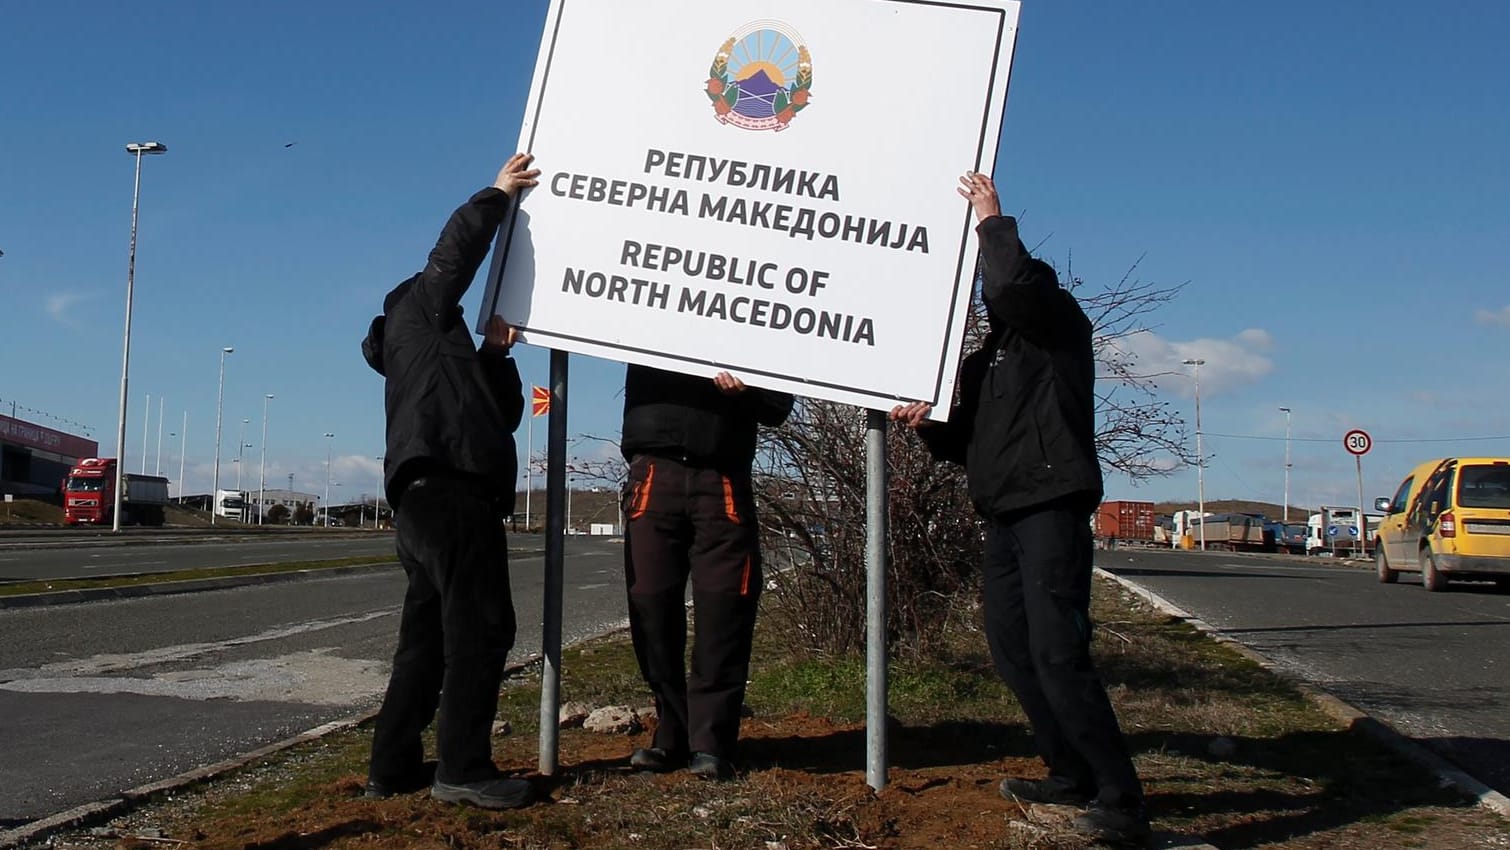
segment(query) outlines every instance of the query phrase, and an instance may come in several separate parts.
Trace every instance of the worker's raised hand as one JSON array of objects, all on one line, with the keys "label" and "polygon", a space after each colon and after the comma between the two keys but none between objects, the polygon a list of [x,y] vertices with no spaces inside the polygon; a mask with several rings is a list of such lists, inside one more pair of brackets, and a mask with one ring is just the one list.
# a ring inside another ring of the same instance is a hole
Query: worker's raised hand
[{"label": "worker's raised hand", "polygon": [[725,371],[715,376],[713,380],[717,388],[725,395],[737,395],[746,391],[747,387],[741,380]]},{"label": "worker's raised hand", "polygon": [[925,402],[915,402],[909,404],[896,406],[890,411],[889,419],[915,430],[930,423],[928,416],[931,412],[932,405]]},{"label": "worker's raised hand", "polygon": [[537,186],[541,170],[529,168],[534,159],[533,154],[515,153],[501,168],[493,185],[512,198],[517,196],[520,190]]},{"label": "worker's raised hand", "polygon": [[1001,214],[1000,203],[996,189],[989,176],[971,171],[960,177],[959,194],[970,202],[978,221],[983,221],[987,218]]},{"label": "worker's raised hand", "polygon": [[485,327],[484,341],[483,346],[489,349],[500,350],[507,352],[518,339],[518,330],[499,315],[493,315]]}]

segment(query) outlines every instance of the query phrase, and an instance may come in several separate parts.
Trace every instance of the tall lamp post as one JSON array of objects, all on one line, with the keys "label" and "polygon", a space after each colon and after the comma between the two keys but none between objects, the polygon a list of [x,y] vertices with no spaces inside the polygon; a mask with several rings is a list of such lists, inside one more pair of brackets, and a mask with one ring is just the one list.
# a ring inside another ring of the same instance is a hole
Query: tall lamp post
[{"label": "tall lamp post", "polygon": [[216,524],[218,513],[218,499],[221,446],[223,397],[225,362],[226,356],[234,352],[234,347],[226,346],[221,349],[219,376],[219,387],[217,397],[216,432],[215,439],[215,453],[213,467],[213,478],[210,496],[211,518],[211,525]]},{"label": "tall lamp post", "polygon": [[236,489],[239,493],[242,488],[242,463],[244,455],[244,448],[250,444],[244,444],[244,434],[246,426],[250,423],[250,418],[243,418],[238,433],[238,444],[234,461],[237,468],[237,480]]},{"label": "tall lamp post", "polygon": [[380,511],[381,501],[383,494],[385,478],[383,463],[386,456],[374,456],[374,459],[379,462],[378,483],[377,489],[374,501],[374,530],[380,530]]},{"label": "tall lamp post", "polygon": [[121,523],[126,427],[130,345],[134,288],[134,263],[136,251],[141,162],[143,156],[167,153],[166,145],[154,141],[126,144],[126,151],[136,157],[130,238],[128,256],[128,272],[118,419],[117,450],[115,477],[112,532],[120,532]]},{"label": "tall lamp post", "polygon": [[1199,371],[1200,366],[1205,364],[1204,359],[1185,359],[1182,364],[1193,366],[1194,371],[1196,413],[1196,426],[1198,473],[1198,511],[1202,520],[1200,526],[1200,547],[1202,551],[1206,551],[1206,541],[1204,523],[1205,514],[1204,505],[1204,459],[1202,437]]},{"label": "tall lamp post", "polygon": [[179,502],[182,506],[185,493],[185,474],[187,419],[188,419],[187,410],[185,410],[183,416],[183,425],[180,434],[181,445],[180,452],[180,469],[179,484],[178,488],[179,492]]},{"label": "tall lamp post", "polygon": [[164,409],[164,398],[159,395],[159,406],[158,429],[156,457],[154,475],[161,475],[162,446]]},{"label": "tall lamp post", "polygon": [[1284,488],[1283,521],[1288,522],[1290,486],[1291,456],[1291,418],[1292,412],[1290,407],[1279,407],[1278,409],[1286,415],[1285,459],[1284,470]]},{"label": "tall lamp post", "polygon": [[324,498],[324,527],[330,527],[329,504],[330,476],[331,472],[331,441],[334,436],[333,432],[327,432],[322,435],[327,441],[327,452],[326,475]]},{"label": "tall lamp post", "polygon": [[267,393],[264,398],[264,413],[262,427],[261,454],[259,468],[259,497],[257,510],[259,526],[263,524],[263,515],[265,511],[265,468],[267,439],[268,409],[269,402],[276,397],[273,393]]}]

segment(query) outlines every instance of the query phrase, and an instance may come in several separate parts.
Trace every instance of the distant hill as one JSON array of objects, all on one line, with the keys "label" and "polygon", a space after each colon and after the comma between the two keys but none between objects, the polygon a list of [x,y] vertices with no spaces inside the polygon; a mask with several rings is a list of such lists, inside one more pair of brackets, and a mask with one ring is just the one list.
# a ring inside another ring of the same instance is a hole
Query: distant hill
[{"label": "distant hill", "polygon": [[[1206,502],[1206,511],[1210,513],[1258,513],[1271,520],[1279,520],[1284,516],[1282,504],[1243,500],[1217,500]],[[1181,510],[1196,510],[1198,506],[1193,502],[1162,502],[1154,504],[1156,514],[1169,514]],[[1291,522],[1304,521],[1314,509],[1291,504],[1289,514]]]}]

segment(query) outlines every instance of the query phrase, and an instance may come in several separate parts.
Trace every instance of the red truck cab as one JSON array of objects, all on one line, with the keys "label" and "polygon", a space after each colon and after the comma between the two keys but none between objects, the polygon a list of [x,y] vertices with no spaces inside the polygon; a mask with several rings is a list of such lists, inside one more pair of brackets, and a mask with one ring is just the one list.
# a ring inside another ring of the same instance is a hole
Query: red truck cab
[{"label": "red truck cab", "polygon": [[[109,458],[83,458],[73,467],[63,482],[64,521],[67,526],[113,524],[117,460]],[[168,481],[165,477],[129,474],[123,475],[122,521],[159,526],[164,524],[164,507],[167,503]]]}]

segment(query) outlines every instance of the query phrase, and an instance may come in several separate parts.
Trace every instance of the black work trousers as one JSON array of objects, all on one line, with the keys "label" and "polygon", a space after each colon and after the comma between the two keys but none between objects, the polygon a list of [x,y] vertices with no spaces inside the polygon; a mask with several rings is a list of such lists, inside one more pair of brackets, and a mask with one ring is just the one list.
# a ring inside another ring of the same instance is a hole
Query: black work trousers
[{"label": "black work trousers", "polygon": [[392,673],[375,728],[369,778],[399,787],[422,772],[423,758],[421,735],[439,710],[437,780],[449,783],[476,782],[498,776],[491,754],[491,734],[506,655],[514,643],[516,624],[509,579],[506,533],[495,504],[473,483],[431,476],[409,485],[397,512],[397,552],[408,579]]},{"label": "black work trousers", "polygon": [[994,519],[987,522],[984,564],[984,613],[988,642],[997,671],[1017,697],[1032,726],[1037,746],[1053,777],[1059,777],[1113,805],[1141,804],[1142,789],[1104,686],[1094,668],[1090,654],[1091,626],[1089,608],[1092,573],[1092,541],[1088,511],[1046,505]]},{"label": "black work trousers", "polygon": [[[659,720],[652,745],[677,755],[703,751],[732,761],[735,755],[762,577],[754,499],[748,474],[735,476],[669,459],[643,455],[632,459],[625,497],[626,534],[625,569],[632,639],[641,673],[654,696]],[[684,601],[689,576],[693,587],[694,629],[690,676],[686,664],[687,621]]]}]

